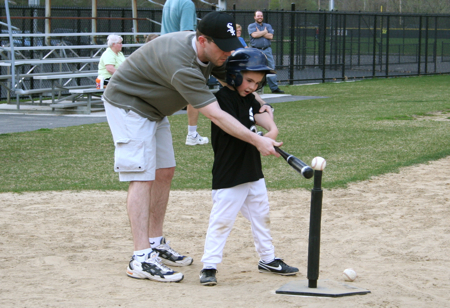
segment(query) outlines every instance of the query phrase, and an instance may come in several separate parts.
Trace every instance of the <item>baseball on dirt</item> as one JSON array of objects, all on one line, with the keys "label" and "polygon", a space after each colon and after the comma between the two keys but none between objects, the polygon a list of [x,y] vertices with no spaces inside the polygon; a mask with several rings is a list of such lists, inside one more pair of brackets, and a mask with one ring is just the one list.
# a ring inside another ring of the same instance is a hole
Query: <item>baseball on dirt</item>
[{"label": "baseball on dirt", "polygon": [[324,158],[320,157],[317,157],[313,158],[311,166],[314,170],[318,170],[323,171],[326,166],[326,160]]},{"label": "baseball on dirt", "polygon": [[357,276],[356,272],[353,269],[349,268],[344,270],[343,274],[345,281],[350,281],[350,282],[355,280]]}]

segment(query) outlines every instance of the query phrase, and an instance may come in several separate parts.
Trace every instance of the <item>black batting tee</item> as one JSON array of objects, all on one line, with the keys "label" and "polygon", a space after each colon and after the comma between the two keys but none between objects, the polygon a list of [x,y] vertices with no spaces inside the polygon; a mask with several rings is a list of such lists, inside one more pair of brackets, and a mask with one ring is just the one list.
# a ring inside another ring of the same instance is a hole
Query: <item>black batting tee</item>
[{"label": "black batting tee", "polygon": [[[214,153],[214,162],[212,172],[213,177],[212,184],[212,189],[220,189],[233,187],[244,183],[256,181],[264,177],[262,170],[260,153],[254,146],[230,135],[225,132],[212,122],[211,125],[211,141]],[[221,109],[230,114],[246,127],[250,129],[255,123],[253,115],[259,113],[260,105],[256,100],[254,95],[250,94],[245,97],[241,97],[237,91],[233,91],[226,87],[224,87],[215,94]]]}]

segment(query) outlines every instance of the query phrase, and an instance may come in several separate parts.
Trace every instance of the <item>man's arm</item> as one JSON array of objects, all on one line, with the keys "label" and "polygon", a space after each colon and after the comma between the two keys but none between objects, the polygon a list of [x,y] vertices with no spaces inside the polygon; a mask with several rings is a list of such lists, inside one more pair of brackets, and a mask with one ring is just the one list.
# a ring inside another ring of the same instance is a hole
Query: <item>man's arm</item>
[{"label": "man's arm", "polygon": [[271,33],[266,33],[265,35],[264,33],[264,38],[269,39],[267,40],[272,40],[273,38],[273,34]]},{"label": "man's arm", "polygon": [[273,155],[279,157],[280,155],[275,151],[274,146],[281,146],[283,142],[277,142],[267,137],[263,137],[256,134],[252,132],[244,126],[237,120],[229,114],[223,111],[216,101],[206,106],[198,109],[198,110],[209,119],[227,133],[237,138],[254,145],[263,156]]},{"label": "man's arm", "polygon": [[224,87],[228,84],[227,83],[219,79],[217,79],[219,83],[220,83],[222,87]]},{"label": "man's arm", "polygon": [[249,34],[254,38],[266,37],[264,36],[268,34],[269,34],[266,28],[265,29],[260,31],[260,29],[259,31],[257,27],[256,30],[253,32]]},{"label": "man's arm", "polygon": [[196,11],[195,4],[191,1],[187,1],[183,6],[181,13],[180,24],[180,31],[195,31],[196,27]]},{"label": "man's arm", "polygon": [[265,24],[265,30],[268,32],[264,35],[264,39],[265,38],[269,40],[272,40],[273,39],[273,35],[274,31],[271,25],[269,24]]}]

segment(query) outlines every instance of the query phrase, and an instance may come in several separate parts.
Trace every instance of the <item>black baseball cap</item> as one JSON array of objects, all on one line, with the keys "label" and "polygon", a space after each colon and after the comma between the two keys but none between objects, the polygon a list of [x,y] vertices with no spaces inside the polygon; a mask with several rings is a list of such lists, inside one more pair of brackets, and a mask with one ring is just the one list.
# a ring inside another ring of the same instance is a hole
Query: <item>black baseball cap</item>
[{"label": "black baseball cap", "polygon": [[236,26],[234,20],[232,16],[224,12],[217,11],[213,11],[204,16],[198,24],[197,28],[199,32],[212,38],[215,44],[223,51],[228,52],[243,47],[239,40],[236,33]]}]

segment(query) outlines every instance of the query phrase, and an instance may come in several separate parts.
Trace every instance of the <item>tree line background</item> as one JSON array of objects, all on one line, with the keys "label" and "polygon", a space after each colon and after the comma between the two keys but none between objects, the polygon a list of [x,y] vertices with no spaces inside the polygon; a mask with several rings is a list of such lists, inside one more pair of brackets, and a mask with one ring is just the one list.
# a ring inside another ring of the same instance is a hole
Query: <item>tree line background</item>
[{"label": "tree line background", "polygon": [[[450,13],[450,0],[334,0],[334,4],[335,10],[344,11],[379,12],[381,11],[391,13],[406,13],[435,14],[439,13],[446,14]],[[290,10],[292,2],[296,5],[296,10],[306,10],[310,11],[325,10],[329,10],[329,0],[254,0],[250,1],[246,0],[227,0],[227,10],[232,10],[234,3],[237,10],[254,10],[258,9],[281,10]],[[64,0],[52,0],[52,6],[57,7],[62,7],[66,6],[73,7],[91,7],[91,0],[74,0],[70,1]],[[98,7],[131,7],[131,0],[98,0]],[[146,0],[138,0],[138,7],[161,7]],[[28,6],[28,0],[10,0],[10,6],[18,5],[21,6]],[[198,9],[207,9],[212,7],[198,0],[193,1]],[[153,0],[156,2],[163,4],[165,0]],[[211,3],[217,3],[217,0],[205,0]],[[40,0],[40,5],[45,5],[44,0]],[[0,0],[0,4],[4,5],[4,0]]]}]

